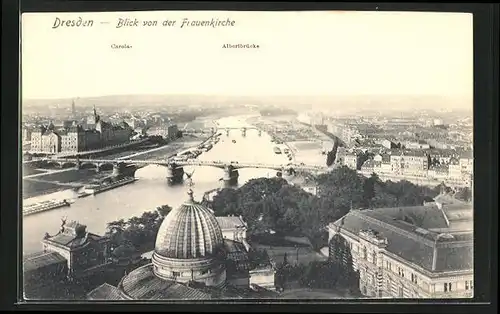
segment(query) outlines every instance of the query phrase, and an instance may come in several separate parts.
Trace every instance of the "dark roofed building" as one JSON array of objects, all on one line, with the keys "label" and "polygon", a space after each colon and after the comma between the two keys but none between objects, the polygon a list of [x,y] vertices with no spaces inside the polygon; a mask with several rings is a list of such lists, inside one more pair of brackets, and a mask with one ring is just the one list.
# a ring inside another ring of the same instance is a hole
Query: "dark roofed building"
[{"label": "dark roofed building", "polygon": [[23,257],[23,287],[24,297],[27,299],[42,299],[51,297],[51,286],[66,279],[67,269],[67,261],[61,254],[54,252],[38,252],[33,254],[28,255]]},{"label": "dark roofed building", "polygon": [[473,274],[472,206],[457,208],[444,206],[440,208],[436,205],[394,208],[383,208],[371,210],[352,210],[339,220],[329,225],[330,239],[335,234],[340,234],[349,242],[355,268],[360,271],[360,288],[363,294],[373,297],[412,298],[452,298],[472,296]]},{"label": "dark roofed building", "polygon": [[44,252],[52,252],[57,253],[63,257],[67,262],[67,276],[74,278],[83,277],[94,273],[101,270],[111,263],[109,251],[109,239],[86,231],[86,226],[74,221],[67,223],[64,220],[60,230],[57,234],[52,236],[47,233],[42,241]]}]

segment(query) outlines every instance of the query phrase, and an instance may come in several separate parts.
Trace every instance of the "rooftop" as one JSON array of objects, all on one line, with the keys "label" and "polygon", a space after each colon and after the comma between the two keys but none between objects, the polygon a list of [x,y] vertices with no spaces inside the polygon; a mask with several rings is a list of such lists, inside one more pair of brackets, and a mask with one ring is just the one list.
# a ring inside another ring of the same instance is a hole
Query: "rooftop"
[{"label": "rooftop", "polygon": [[63,256],[58,253],[54,252],[38,252],[24,257],[23,262],[23,271],[28,272],[40,269],[56,264],[66,265],[67,261]]},{"label": "rooftop", "polygon": [[126,300],[122,296],[119,289],[113,286],[106,283],[104,283],[87,294],[87,298],[90,300]]},{"label": "rooftop", "polygon": [[155,252],[163,257],[187,259],[214,256],[223,245],[223,237],[221,229],[217,220],[212,211],[199,203],[194,201],[193,195],[193,191],[189,189],[188,198],[180,207],[169,212],[163,221],[158,232],[155,245]]},{"label": "rooftop", "polygon": [[[385,208],[372,210],[352,211],[332,224],[357,235],[360,231],[369,230],[375,231],[378,235],[387,239],[386,250],[409,262],[417,265],[432,273],[433,256],[433,247],[437,247],[436,265],[435,272],[467,270],[471,270],[473,261],[472,246],[472,232],[456,234],[452,233],[442,212],[436,207],[431,207],[417,206],[419,207]],[[450,232],[452,236],[444,237],[438,237],[438,233],[428,230],[437,228],[443,232]]]},{"label": "rooftop", "polygon": [[103,238],[100,236],[86,231],[86,226],[74,221],[67,223],[66,224],[64,220],[61,229],[56,235],[52,236],[46,234],[44,241],[53,243],[69,248],[75,248],[81,246],[90,240],[98,241]]},{"label": "rooftop", "polygon": [[239,227],[244,227],[248,226],[246,224],[241,217],[235,216],[225,216],[223,217],[216,217],[216,219],[219,225],[222,230],[229,229],[235,229]]},{"label": "rooftop", "polygon": [[[191,287],[187,284],[180,283],[158,278],[153,273],[152,264],[148,264],[133,271],[124,277],[117,290],[121,290],[133,299],[138,300],[198,300],[221,299],[232,299],[255,298],[259,298],[266,295],[259,292],[254,291],[249,288],[238,288],[228,285],[224,288],[206,287],[201,287],[197,288]],[[110,297],[114,297],[115,291],[108,288],[105,289],[109,289]],[[270,291],[268,295],[273,295]]]}]

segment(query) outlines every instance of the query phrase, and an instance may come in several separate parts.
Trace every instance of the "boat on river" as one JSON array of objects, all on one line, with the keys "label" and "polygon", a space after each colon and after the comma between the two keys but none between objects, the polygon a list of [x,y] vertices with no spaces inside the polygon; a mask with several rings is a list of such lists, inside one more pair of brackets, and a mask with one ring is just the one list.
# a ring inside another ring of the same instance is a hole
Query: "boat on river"
[{"label": "boat on river", "polygon": [[84,191],[86,193],[94,195],[111,189],[135,182],[137,179],[133,177],[127,177],[110,183],[106,183],[89,185],[85,186]]},{"label": "boat on river", "polygon": [[281,154],[282,153],[280,148],[276,146],[273,148],[274,153],[277,154]]},{"label": "boat on river", "polygon": [[70,202],[64,199],[65,200],[54,200],[56,199],[52,200],[43,201],[33,204],[27,205],[23,205],[23,216],[25,216],[37,213],[54,209],[64,207],[70,206],[71,204]]}]

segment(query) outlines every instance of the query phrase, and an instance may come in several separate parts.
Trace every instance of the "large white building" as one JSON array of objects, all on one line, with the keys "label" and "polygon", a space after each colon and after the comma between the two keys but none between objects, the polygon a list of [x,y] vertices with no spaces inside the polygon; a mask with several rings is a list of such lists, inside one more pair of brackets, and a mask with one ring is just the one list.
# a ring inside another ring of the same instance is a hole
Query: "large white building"
[{"label": "large white building", "polygon": [[473,210],[470,204],[435,204],[428,206],[393,208],[385,208],[370,210],[352,210],[342,218],[328,226],[330,240],[337,232],[346,239],[350,245],[354,267],[360,273],[360,290],[364,295],[374,298],[457,298],[472,297],[474,284],[473,267],[473,241],[472,222]]}]

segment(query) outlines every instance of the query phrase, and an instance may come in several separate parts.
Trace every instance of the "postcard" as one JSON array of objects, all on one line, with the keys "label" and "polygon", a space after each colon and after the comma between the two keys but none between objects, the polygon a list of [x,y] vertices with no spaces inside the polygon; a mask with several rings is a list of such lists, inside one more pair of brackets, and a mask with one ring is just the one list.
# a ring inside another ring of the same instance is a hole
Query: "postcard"
[{"label": "postcard", "polygon": [[254,302],[318,300],[472,298],[474,290],[473,255],[473,59],[472,14],[460,13],[340,11],[137,11],[127,12],[23,13],[21,26],[22,202],[23,295],[25,300],[211,301],[250,300]]}]

